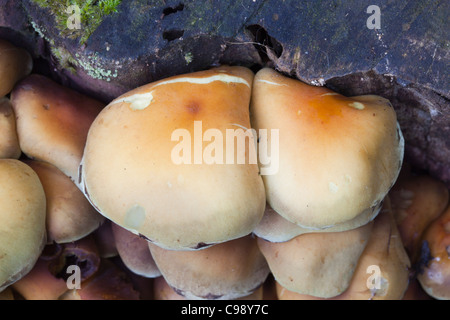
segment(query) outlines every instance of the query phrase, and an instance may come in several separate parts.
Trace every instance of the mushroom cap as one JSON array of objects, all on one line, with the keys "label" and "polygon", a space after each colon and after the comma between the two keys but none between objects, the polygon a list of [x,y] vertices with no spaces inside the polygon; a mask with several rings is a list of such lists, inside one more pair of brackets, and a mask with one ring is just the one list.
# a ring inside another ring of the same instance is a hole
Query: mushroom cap
[{"label": "mushroom cap", "polygon": [[11,92],[15,84],[21,79],[31,73],[33,66],[33,61],[29,52],[22,48],[16,46],[6,40],[0,39],[0,97],[4,96]]},{"label": "mushroom cap", "polygon": [[68,290],[66,281],[61,277],[54,277],[56,276],[49,271],[49,261],[45,259],[39,258],[33,268],[23,277],[12,285],[13,289],[17,292],[26,300],[56,300]]},{"label": "mushroom cap", "polygon": [[79,240],[90,234],[99,227],[101,223],[105,220],[104,216],[98,213],[71,179],[56,167],[49,163],[36,160],[22,160],[36,172],[43,186],[46,195],[47,211],[46,226],[47,224],[47,243],[66,243]]},{"label": "mushroom cap", "polygon": [[[80,180],[85,194],[99,211],[117,224],[134,233],[142,236],[166,249],[191,250],[241,237],[250,234],[262,217],[266,202],[263,182],[259,175],[257,162],[233,163],[210,163],[208,156],[211,149],[234,150],[234,155],[244,150],[247,157],[254,146],[252,134],[246,137],[248,149],[239,151],[233,139],[226,139],[227,129],[245,139],[247,131],[241,128],[250,128],[249,104],[253,71],[243,67],[222,67],[169,78],[142,86],[115,99],[100,113],[90,128],[80,171],[82,175]],[[203,133],[224,138],[201,144]],[[185,162],[178,163],[178,151],[189,158]],[[173,138],[181,132],[184,136]]]},{"label": "mushroom cap", "polygon": [[272,242],[282,242],[290,240],[297,236],[307,233],[334,232],[340,232],[354,229],[366,224],[370,221],[374,219],[379,212],[383,203],[381,201],[374,210],[371,208],[367,209],[361,214],[357,216],[353,219],[333,226],[328,228],[317,229],[311,228],[305,228],[291,222],[280,215],[267,204],[263,218],[253,231],[254,234],[260,238]]},{"label": "mushroom cap", "polygon": [[60,300],[139,300],[140,293],[134,289],[133,284],[130,278],[127,274],[111,261],[107,259],[102,259],[99,269],[94,275],[82,283],[81,288],[77,289],[71,289],[65,292],[60,298]]},{"label": "mushroom cap", "polygon": [[0,159],[0,270],[0,291],[1,291],[21,278],[30,271],[36,262],[45,245],[46,239],[46,227],[45,223],[46,215],[46,200],[44,191],[41,183],[36,173],[28,166],[19,160],[13,159]]},{"label": "mushroom cap", "polygon": [[[339,295],[327,298],[329,300],[398,300],[402,299],[409,283],[409,274],[410,262],[402,243],[390,205],[389,198],[386,198],[382,209],[379,214],[373,221],[373,225],[368,242],[359,258],[350,283],[347,289]],[[277,295],[279,300],[320,300],[324,298],[299,293],[291,290],[277,281]]]},{"label": "mushroom cap", "polygon": [[243,237],[218,244],[199,250],[168,250],[150,243],[149,246],[154,259],[162,275],[169,285],[179,294],[187,299],[200,300],[222,300],[235,299],[249,295],[263,284],[269,273],[269,268],[257,245],[256,240],[253,236],[248,235]]},{"label": "mushroom cap", "polygon": [[432,297],[439,300],[450,300],[450,205],[448,205],[444,212],[428,226],[422,237],[422,245],[421,264],[418,271],[417,278],[424,290]]},{"label": "mushroom cap", "polygon": [[125,266],[133,272],[141,276],[151,278],[159,277],[161,274],[151,254],[147,240],[144,239],[122,227],[112,222],[111,221],[111,226],[117,251]]},{"label": "mushroom cap", "polygon": [[21,151],[17,134],[16,127],[16,121],[12,105],[9,99],[5,97],[0,99],[0,159],[19,159],[22,151]]},{"label": "mushroom cap", "polygon": [[105,219],[98,229],[93,232],[93,236],[97,245],[99,251],[100,257],[105,258],[111,258],[119,256],[115,242],[114,235],[112,229],[112,223],[109,219]]},{"label": "mushroom cap", "polygon": [[258,238],[258,245],[265,258],[276,281],[289,290],[299,293],[325,298],[334,297],[344,292],[349,286],[359,259],[370,238],[373,221],[358,228],[341,232],[323,233],[309,233],[300,235],[288,241],[277,243],[271,242]]},{"label": "mushroom cap", "polygon": [[[167,282],[167,281],[161,276],[154,279],[153,288],[154,296],[154,300],[188,300],[184,296],[177,293]],[[263,293],[264,289],[262,285],[260,287],[250,294],[250,295],[238,298],[235,300],[263,300]]]},{"label": "mushroom cap", "polygon": [[[275,211],[291,222],[306,228],[327,228],[353,219],[371,207],[374,211],[397,179],[403,160],[404,142],[395,112],[387,99],[374,95],[346,97],[323,87],[317,87],[283,76],[272,69],[264,68],[257,73],[254,78],[251,105],[251,123],[255,129],[278,130],[279,141],[278,146],[279,169],[276,173],[263,176],[266,192],[267,201]],[[269,146],[273,144],[270,135],[267,142]]]},{"label": "mushroom cap", "polygon": [[[392,209],[389,195],[384,200],[383,206],[379,214],[374,220],[374,225],[371,236],[367,245],[359,260],[357,268],[349,290],[348,297],[352,299],[365,300],[398,300],[402,299],[409,283],[411,263],[403,245],[396,223]],[[368,282],[371,282],[371,287],[368,286]]]},{"label": "mushroom cap", "polygon": [[428,175],[423,174],[415,175],[412,174],[397,181],[389,193],[389,197],[391,201],[392,208],[403,243],[408,254],[413,264],[414,264],[419,257],[421,248],[421,238],[423,233],[429,224],[443,213],[446,208],[449,201],[449,191],[444,183]]},{"label": "mushroom cap", "polygon": [[65,87],[42,75],[32,74],[19,82],[11,93],[11,100],[16,117],[17,131],[22,152],[30,158],[51,163],[77,183],[78,171],[90,125],[100,111],[104,107],[103,103],[79,93],[69,88]]}]

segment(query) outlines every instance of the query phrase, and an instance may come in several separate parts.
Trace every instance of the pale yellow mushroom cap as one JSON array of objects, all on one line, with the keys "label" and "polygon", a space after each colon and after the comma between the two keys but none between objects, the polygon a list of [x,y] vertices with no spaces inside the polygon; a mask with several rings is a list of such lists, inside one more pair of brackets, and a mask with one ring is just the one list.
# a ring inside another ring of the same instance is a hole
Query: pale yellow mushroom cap
[{"label": "pale yellow mushroom cap", "polygon": [[[386,195],[396,180],[402,165],[404,144],[401,131],[398,125],[395,111],[387,99],[374,95],[346,97],[323,87],[316,87],[284,76],[271,69],[266,68],[259,71],[254,78],[251,105],[251,122],[254,129],[278,130],[279,141],[278,146],[279,169],[276,173],[263,176],[265,186],[267,201],[274,210],[288,220],[305,228],[328,228],[353,219],[370,208],[375,209]],[[269,145],[273,144],[269,137]]]},{"label": "pale yellow mushroom cap", "polygon": [[398,231],[388,197],[387,197],[380,212],[372,222],[373,226],[367,244],[359,257],[350,282],[346,290],[338,295],[326,298],[301,293],[290,290],[278,282],[276,283],[277,295],[279,300],[315,300],[319,299],[340,300],[401,300],[404,296],[409,284],[410,270],[411,264],[408,256],[403,246],[401,238]]},{"label": "pale yellow mushroom cap", "polygon": [[267,261],[276,281],[291,291],[323,298],[336,296],[344,292],[350,284],[359,259],[367,244],[372,232],[373,221],[358,228],[341,232],[319,233],[310,233],[302,234],[288,241],[276,243],[258,238],[258,245]]},{"label": "pale yellow mushroom cap", "polygon": [[[214,69],[169,78],[140,87],[112,101],[99,115],[90,128],[80,170],[83,189],[86,195],[102,214],[119,225],[167,249],[196,249],[237,238],[250,234],[263,215],[265,206],[265,195],[263,183],[258,171],[257,161],[240,164],[236,158],[233,162],[227,162],[225,152],[228,146],[236,157],[239,151],[244,151],[247,158],[254,145],[253,134],[245,135],[250,126],[249,107],[253,72],[245,67],[222,67]],[[237,133],[248,142],[245,150],[240,150],[237,143],[227,137],[227,130]],[[222,158],[223,164],[211,162],[211,143],[219,150],[225,150]],[[213,133],[224,140],[206,141],[207,133]],[[188,153],[185,162],[178,160]]]},{"label": "pale yellow mushroom cap", "polygon": [[46,202],[44,190],[36,173],[28,166],[19,160],[11,159],[0,159],[0,280],[0,292],[4,289],[21,278],[31,270],[41,253],[46,242],[46,227],[45,223],[46,215]]},{"label": "pale yellow mushroom cap", "polygon": [[257,239],[250,235],[214,245],[200,250],[167,250],[150,243],[149,246],[154,259],[162,275],[169,285],[179,294],[187,299],[204,300],[223,300],[236,299],[248,296],[258,289],[265,281],[270,272],[266,260],[258,248]]},{"label": "pale yellow mushroom cap", "polygon": [[55,166],[49,163],[41,161],[40,160],[22,160],[33,169],[37,174],[43,186],[46,195],[47,209],[47,216],[46,220],[47,230],[47,243],[67,243],[79,240],[90,234],[99,227],[105,219],[102,215],[98,213],[71,179]]},{"label": "pale yellow mushroom cap", "polygon": [[27,157],[52,164],[77,183],[78,171],[84,148],[89,128],[92,122],[104,106],[102,102],[98,101],[59,84],[47,77],[41,75],[33,74],[19,82],[11,93],[11,100],[16,117],[17,130],[20,146],[23,152]]}]

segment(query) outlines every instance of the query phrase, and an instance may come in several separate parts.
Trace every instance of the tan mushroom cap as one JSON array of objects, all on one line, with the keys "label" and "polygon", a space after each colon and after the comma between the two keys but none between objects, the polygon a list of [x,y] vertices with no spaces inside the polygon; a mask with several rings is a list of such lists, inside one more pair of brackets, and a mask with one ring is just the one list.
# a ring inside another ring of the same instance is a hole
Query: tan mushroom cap
[{"label": "tan mushroom cap", "polygon": [[[112,101],[99,115],[90,128],[82,163],[82,183],[86,195],[102,214],[119,225],[134,233],[139,234],[165,249],[191,250],[241,237],[250,234],[262,217],[265,206],[265,195],[263,182],[258,173],[257,161],[239,164],[237,158],[234,163],[225,161],[226,149],[231,147],[236,157],[239,151],[249,157],[254,144],[252,135],[248,135],[246,150],[238,149],[239,144],[226,138],[227,130],[237,133],[243,142],[247,131],[242,128],[250,128],[249,105],[253,72],[245,67],[221,67],[214,69],[172,77],[137,88]],[[223,151],[223,164],[209,162],[213,147]],[[201,143],[203,133],[224,138]],[[184,162],[178,159],[185,156]]]},{"label": "tan mushroom cap", "polygon": [[53,164],[77,184],[78,170],[89,128],[92,122],[104,106],[101,102],[81,94],[69,88],[65,87],[42,75],[32,74],[18,83],[11,94],[11,100],[17,120],[17,129],[21,150],[30,158],[43,161]]},{"label": "tan mushroom cap", "polygon": [[30,271],[36,262],[44,247],[46,240],[46,227],[45,223],[46,215],[46,202],[44,190],[36,173],[28,166],[19,160],[11,159],[0,159],[0,273],[0,291],[1,291],[21,278]]},{"label": "tan mushroom cap", "polygon": [[115,257],[119,255],[117,249],[115,242],[114,235],[112,229],[112,223],[109,219],[105,219],[98,229],[93,232],[93,238],[94,238],[98,248],[100,257],[105,258],[111,258]]},{"label": "tan mushroom cap", "polygon": [[[95,276],[100,268],[101,260],[93,237],[90,235],[79,240],[69,243],[60,244],[54,243],[46,246],[33,267],[26,275],[12,285],[12,288],[22,296],[25,300],[54,300],[59,299],[68,291],[71,286],[75,285],[75,281],[79,280],[81,286],[90,279]],[[78,265],[79,269],[75,271],[69,267]]]},{"label": "tan mushroom cap", "polygon": [[62,277],[58,278],[49,271],[49,261],[39,258],[30,272],[12,285],[15,291],[19,293],[25,300],[56,300],[68,290],[66,281]]},{"label": "tan mushroom cap", "polygon": [[37,174],[43,186],[46,195],[47,209],[47,216],[46,220],[47,232],[47,243],[66,243],[79,240],[90,234],[99,227],[101,223],[105,220],[104,216],[98,213],[71,179],[56,167],[49,163],[36,160],[24,160]]},{"label": "tan mushroom cap", "polygon": [[422,237],[422,244],[421,265],[416,277],[424,290],[432,297],[439,300],[450,300],[450,204],[443,213],[428,226]]},{"label": "tan mushroom cap", "polygon": [[449,201],[449,191],[444,183],[428,175],[411,175],[403,178],[397,182],[389,193],[394,214],[401,237],[406,250],[413,264],[416,262],[420,254],[422,234],[431,222],[440,216],[446,208]]},{"label": "tan mushroom cap", "polygon": [[[165,279],[161,276],[154,279],[153,288],[154,296],[154,300],[188,300],[183,296],[178,293],[169,285]],[[260,287],[250,294],[250,295],[238,298],[235,300],[263,300],[263,293],[264,287],[260,285]]]},{"label": "tan mushroom cap", "polygon": [[147,240],[146,240],[114,223],[111,223],[111,226],[117,251],[123,262],[128,269],[137,274],[144,277],[153,278],[161,276],[161,274],[151,254]]},{"label": "tan mushroom cap", "polygon": [[[358,261],[349,286],[344,292],[339,295],[328,298],[330,300],[398,300],[402,299],[409,284],[410,262],[402,243],[392,212],[389,199],[386,198],[382,209],[377,217],[373,220],[373,228],[368,242]],[[277,282],[277,291],[278,299],[283,300],[310,300],[323,299],[310,295],[300,294],[288,289],[281,284]]]},{"label": "tan mushroom cap", "polygon": [[153,244],[149,244],[153,257],[162,275],[169,285],[179,294],[190,300],[222,300],[235,299],[249,295],[263,284],[269,273],[269,269],[266,262],[257,245],[256,238],[249,235],[241,238],[232,240],[199,250],[191,251],[167,250]]},{"label": "tan mushroom cap", "polygon": [[370,208],[353,219],[331,227],[323,229],[319,229],[305,228],[291,222],[280,215],[267,204],[263,218],[255,228],[253,232],[258,237],[271,242],[281,242],[288,241],[302,234],[308,233],[331,232],[340,232],[354,229],[366,224],[370,221],[374,219],[379,212],[383,203],[381,201],[374,210]]},{"label": "tan mushroom cap", "polygon": [[85,281],[78,290],[77,288],[68,290],[58,299],[62,300],[139,300],[140,294],[134,287],[130,277],[116,265],[111,261],[107,259],[102,259],[99,270],[91,277]]},{"label": "tan mushroom cap", "polygon": [[[327,228],[353,219],[370,208],[375,210],[396,180],[402,165],[404,142],[394,110],[387,99],[374,95],[346,97],[323,87],[317,87],[283,76],[272,69],[264,68],[255,75],[253,85],[251,109],[251,122],[254,129],[278,130],[279,142],[279,171],[273,174],[263,176],[266,192],[267,201],[275,211],[288,220],[305,228]],[[272,145],[271,136],[267,145]]]},{"label": "tan mushroom cap", "polygon": [[8,41],[0,39],[0,97],[6,95],[11,92],[15,84],[24,77],[31,73],[33,66],[33,61],[29,52],[22,48],[17,47]]},{"label": "tan mushroom cap", "polygon": [[347,231],[327,233],[309,233],[300,235],[288,241],[277,243],[271,242],[258,238],[258,245],[267,261],[275,280],[288,289],[295,292],[325,298],[336,296],[344,292],[349,286],[359,259],[369,240],[374,222],[369,222],[363,226]]},{"label": "tan mushroom cap", "polygon": [[20,156],[22,151],[21,151],[17,134],[16,127],[16,121],[12,105],[9,99],[5,97],[0,98],[0,159],[18,159]]}]

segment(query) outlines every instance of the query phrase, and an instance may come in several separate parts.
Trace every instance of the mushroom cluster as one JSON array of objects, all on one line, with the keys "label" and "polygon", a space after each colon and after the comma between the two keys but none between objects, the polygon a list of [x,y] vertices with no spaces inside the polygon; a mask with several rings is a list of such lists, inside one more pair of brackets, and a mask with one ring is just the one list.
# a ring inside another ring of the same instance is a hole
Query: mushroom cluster
[{"label": "mushroom cluster", "polygon": [[53,300],[141,299],[146,300],[393,299],[450,299],[450,226],[449,193],[443,184],[428,176],[418,176],[406,170],[403,162],[404,140],[393,108],[387,99],[374,95],[347,97],[324,87],[309,85],[268,68],[255,72],[242,66],[223,66],[162,79],[134,89],[105,104],[61,85],[45,76],[32,73],[32,58],[24,50],[2,41],[0,47],[1,98],[0,103],[0,299]]}]

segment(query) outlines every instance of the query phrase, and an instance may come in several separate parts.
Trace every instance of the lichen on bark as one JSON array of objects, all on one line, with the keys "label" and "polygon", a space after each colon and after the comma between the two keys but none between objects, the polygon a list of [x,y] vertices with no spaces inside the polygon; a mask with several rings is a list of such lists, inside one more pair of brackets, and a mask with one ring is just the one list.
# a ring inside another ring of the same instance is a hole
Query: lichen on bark
[{"label": "lichen on bark", "polygon": [[[72,39],[79,39],[79,44],[84,44],[90,36],[102,22],[106,16],[116,12],[121,0],[33,0],[33,2],[43,8],[47,8],[55,20],[55,24],[59,31],[61,36],[65,36]],[[74,14],[79,14],[80,27],[68,27],[68,21]],[[71,6],[75,6],[80,10],[75,12],[71,10]]]}]

